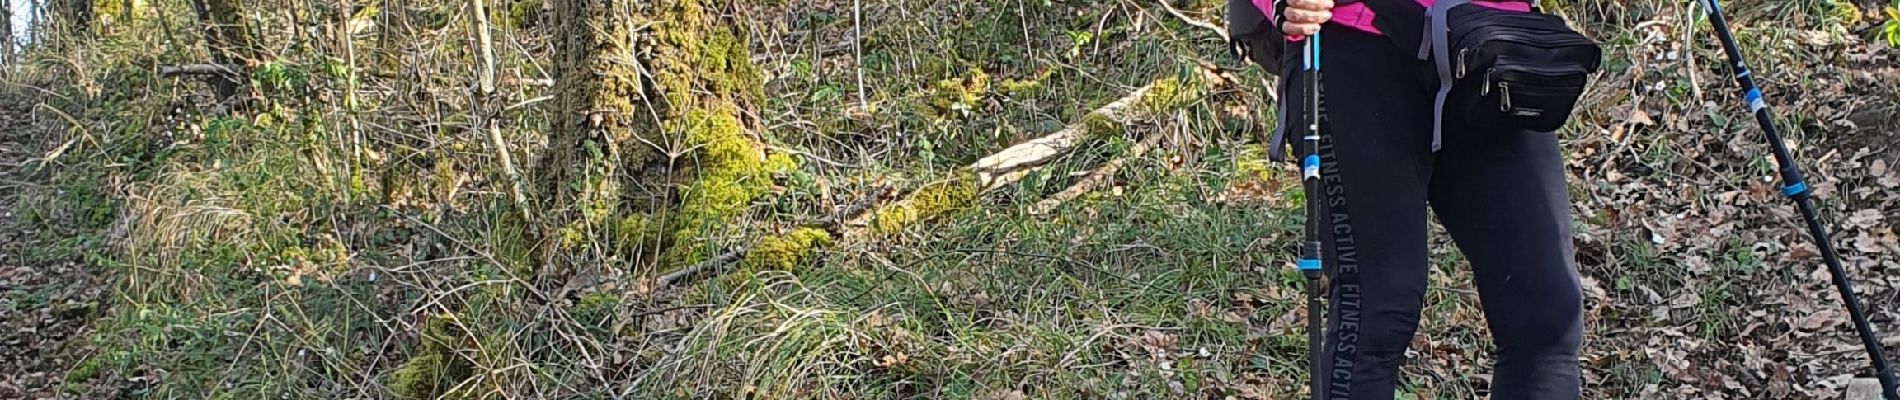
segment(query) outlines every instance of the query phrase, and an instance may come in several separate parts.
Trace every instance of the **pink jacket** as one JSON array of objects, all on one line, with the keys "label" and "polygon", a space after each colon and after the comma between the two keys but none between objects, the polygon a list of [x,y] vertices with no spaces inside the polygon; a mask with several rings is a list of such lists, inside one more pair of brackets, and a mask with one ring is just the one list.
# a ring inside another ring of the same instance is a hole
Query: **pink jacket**
[{"label": "pink jacket", "polygon": [[[1374,12],[1362,2],[1339,6],[1334,9],[1332,22],[1367,32],[1377,34],[1382,34],[1373,24],[1374,18]],[[1517,11],[1530,11],[1530,4],[1522,1],[1493,1],[1475,0],[1470,3],[1504,10]],[[1274,21],[1274,0],[1251,0],[1254,5],[1263,11],[1268,21]],[[1436,0],[1415,0],[1428,9]]]}]

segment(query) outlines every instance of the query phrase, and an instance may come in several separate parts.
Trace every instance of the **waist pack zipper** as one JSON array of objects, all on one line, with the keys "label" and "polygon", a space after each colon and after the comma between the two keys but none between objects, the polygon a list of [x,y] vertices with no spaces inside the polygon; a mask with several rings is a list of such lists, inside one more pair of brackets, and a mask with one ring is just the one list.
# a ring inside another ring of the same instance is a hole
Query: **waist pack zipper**
[{"label": "waist pack zipper", "polygon": [[1509,84],[1505,82],[1499,82],[1500,98],[1500,111],[1508,112],[1512,109],[1511,104],[1511,96],[1509,90]]},{"label": "waist pack zipper", "polygon": [[1457,80],[1465,78],[1467,74],[1468,64],[1467,56],[1468,56],[1471,50],[1470,48],[1464,48],[1459,50],[1459,53],[1457,58],[1458,64],[1456,75]]}]

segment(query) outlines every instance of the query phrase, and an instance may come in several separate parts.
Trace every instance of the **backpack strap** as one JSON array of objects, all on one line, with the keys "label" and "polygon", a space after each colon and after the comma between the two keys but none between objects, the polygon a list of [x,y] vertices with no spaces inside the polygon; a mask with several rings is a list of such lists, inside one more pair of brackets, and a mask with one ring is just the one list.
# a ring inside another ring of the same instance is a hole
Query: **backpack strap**
[{"label": "backpack strap", "polygon": [[1428,49],[1434,62],[1438,78],[1439,87],[1434,100],[1433,116],[1434,117],[1432,143],[1433,152],[1439,150],[1441,146],[1445,104],[1454,83],[1449,56],[1449,35],[1448,14],[1453,7],[1468,3],[1468,0],[1437,0],[1429,11],[1429,46],[1421,46],[1419,58],[1424,59]]}]

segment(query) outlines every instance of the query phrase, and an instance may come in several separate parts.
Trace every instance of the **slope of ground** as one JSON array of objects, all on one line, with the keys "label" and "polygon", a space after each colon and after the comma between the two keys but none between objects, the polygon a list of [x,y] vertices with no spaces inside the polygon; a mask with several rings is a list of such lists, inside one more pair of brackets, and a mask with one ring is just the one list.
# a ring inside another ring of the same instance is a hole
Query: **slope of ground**
[{"label": "slope of ground", "polygon": [[[39,145],[30,142],[32,104],[21,102],[0,102],[0,398],[55,398],[65,395],[65,375],[80,363],[73,357],[87,347],[88,324],[99,315],[109,283],[102,272],[64,254],[48,254],[36,251],[35,241],[45,239],[31,223],[21,222],[31,211],[20,203],[24,187],[41,184],[27,172],[34,167],[43,168],[46,154],[31,152]],[[87,392],[93,389],[81,387],[74,392]]]}]

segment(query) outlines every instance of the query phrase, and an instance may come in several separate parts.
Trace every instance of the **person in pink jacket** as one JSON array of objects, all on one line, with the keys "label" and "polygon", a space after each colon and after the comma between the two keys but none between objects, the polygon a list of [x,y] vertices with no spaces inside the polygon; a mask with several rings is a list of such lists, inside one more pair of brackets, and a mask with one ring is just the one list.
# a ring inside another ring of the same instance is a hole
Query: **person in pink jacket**
[{"label": "person in pink jacket", "polygon": [[[1391,399],[1419,321],[1428,278],[1427,213],[1429,206],[1468,259],[1497,352],[1490,392],[1493,399],[1567,400],[1581,397],[1579,349],[1583,339],[1583,297],[1574,258],[1570,205],[1562,156],[1554,132],[1471,127],[1449,122],[1435,139],[1434,98],[1437,87],[1417,49],[1420,32],[1384,32],[1380,18],[1421,18],[1433,0],[1286,0],[1283,25],[1263,23],[1273,41],[1281,34],[1322,36],[1324,113],[1320,153],[1325,189],[1321,235],[1329,283],[1324,346],[1317,388],[1328,399]],[[1271,0],[1231,0],[1230,14],[1257,13],[1274,22],[1275,6]],[[1275,71],[1298,71],[1297,56],[1256,61]],[[1472,2],[1503,10],[1530,10],[1532,4],[1515,1]],[[1283,79],[1282,100],[1301,93],[1299,79]],[[1281,113],[1281,127],[1305,126],[1297,113]],[[1377,15],[1367,1],[1384,1],[1378,9],[1404,11],[1404,15]]]}]

